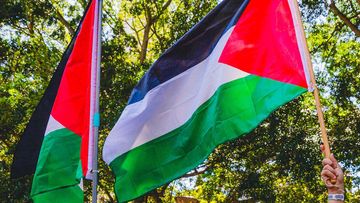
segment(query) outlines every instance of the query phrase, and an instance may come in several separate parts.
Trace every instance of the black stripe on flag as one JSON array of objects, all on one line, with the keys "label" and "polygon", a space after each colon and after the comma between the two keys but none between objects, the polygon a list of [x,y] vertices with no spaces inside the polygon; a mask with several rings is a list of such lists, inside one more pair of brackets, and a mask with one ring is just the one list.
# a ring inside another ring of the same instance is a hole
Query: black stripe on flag
[{"label": "black stripe on flag", "polygon": [[145,74],[133,90],[129,99],[128,104],[131,104],[139,101],[143,99],[147,92],[159,85],[189,69],[202,61],[209,56],[215,47],[218,41],[224,33],[234,25],[235,25],[250,0],[224,0],[180,39],[159,58]]},{"label": "black stripe on flag", "polygon": [[52,78],[43,96],[32,115],[28,124],[21,138],[16,147],[11,168],[11,178],[18,178],[26,175],[30,175],[35,172],[38,159],[41,147],[49,118],[59,87],[63,73],[70,55],[71,55],[74,45],[82,23],[91,4],[91,0],[88,5],[73,37],[65,52],[63,53],[62,58],[54,73]]}]

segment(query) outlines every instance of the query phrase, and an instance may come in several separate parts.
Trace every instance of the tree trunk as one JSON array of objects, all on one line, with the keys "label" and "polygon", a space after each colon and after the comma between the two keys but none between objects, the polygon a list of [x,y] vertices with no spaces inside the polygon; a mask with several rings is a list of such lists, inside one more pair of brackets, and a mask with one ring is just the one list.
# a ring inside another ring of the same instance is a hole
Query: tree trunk
[{"label": "tree trunk", "polygon": [[151,25],[151,24],[150,20],[146,25],[144,31],[143,41],[141,45],[140,59],[139,59],[141,64],[145,61],[147,52],[148,45],[149,41],[149,37]]},{"label": "tree trunk", "polygon": [[66,27],[69,32],[71,36],[74,36],[75,32],[73,28],[71,26],[65,19],[57,9],[56,10],[56,18]]},{"label": "tree trunk", "polygon": [[340,11],[336,6],[334,1],[331,1],[330,5],[329,5],[332,12],[342,20],[355,34],[358,37],[360,37],[360,30],[351,22],[349,18]]},{"label": "tree trunk", "polygon": [[146,200],[146,196],[143,196],[138,198],[134,200],[133,199],[133,203],[146,203],[147,201]]}]

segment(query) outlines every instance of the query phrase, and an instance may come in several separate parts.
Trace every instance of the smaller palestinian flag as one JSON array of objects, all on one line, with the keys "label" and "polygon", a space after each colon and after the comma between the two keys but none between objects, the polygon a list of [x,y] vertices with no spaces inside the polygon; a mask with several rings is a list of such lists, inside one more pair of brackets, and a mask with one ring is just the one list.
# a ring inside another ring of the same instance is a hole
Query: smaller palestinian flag
[{"label": "smaller palestinian flag", "polygon": [[93,119],[97,109],[97,101],[96,97],[98,82],[97,57],[99,46],[97,42],[99,29],[99,1],[93,0],[89,4],[73,38],[54,74],[41,100],[31,118],[16,148],[10,175],[14,178],[35,173],[33,179],[31,193],[31,198],[36,202],[74,202],[83,202],[83,192],[79,185],[81,177],[91,178],[93,139],[94,130]]},{"label": "smaller palestinian flag", "polygon": [[160,186],[181,176],[203,162],[214,149],[219,144],[245,135],[254,129],[276,109],[307,91],[309,87],[307,66],[309,63],[307,50],[299,17],[296,13],[296,3],[292,0],[224,0],[156,61],[133,90],[127,105],[104,143],[103,158],[110,166],[116,177],[115,190],[119,202],[124,202],[138,197]]}]

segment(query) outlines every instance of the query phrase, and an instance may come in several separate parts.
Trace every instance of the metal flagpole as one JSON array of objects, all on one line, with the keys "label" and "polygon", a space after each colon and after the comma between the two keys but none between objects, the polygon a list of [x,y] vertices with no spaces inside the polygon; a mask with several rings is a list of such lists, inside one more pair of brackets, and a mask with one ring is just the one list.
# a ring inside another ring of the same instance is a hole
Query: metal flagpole
[{"label": "metal flagpole", "polygon": [[93,150],[92,173],[93,177],[92,186],[92,201],[93,203],[97,203],[97,195],[98,173],[98,133],[100,124],[99,103],[100,81],[100,73],[101,51],[101,41],[102,25],[101,27],[102,19],[102,0],[96,0],[96,16],[95,20],[97,24],[96,25],[95,30],[97,35],[96,46],[96,64],[96,75],[95,104],[95,108],[93,121],[93,128],[94,132],[93,137],[93,141],[94,145]]}]

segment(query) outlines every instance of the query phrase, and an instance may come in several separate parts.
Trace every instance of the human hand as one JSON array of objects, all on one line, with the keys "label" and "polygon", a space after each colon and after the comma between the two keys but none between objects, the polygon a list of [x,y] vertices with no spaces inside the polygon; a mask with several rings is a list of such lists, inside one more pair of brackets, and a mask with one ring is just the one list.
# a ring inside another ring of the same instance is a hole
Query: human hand
[{"label": "human hand", "polygon": [[[324,158],[322,162],[323,168],[321,173],[321,177],[327,188],[329,194],[344,194],[344,175],[342,170],[340,166],[335,158],[333,154],[331,154],[329,158]],[[320,147],[322,151],[323,153],[324,151],[324,147],[322,144]]]}]

